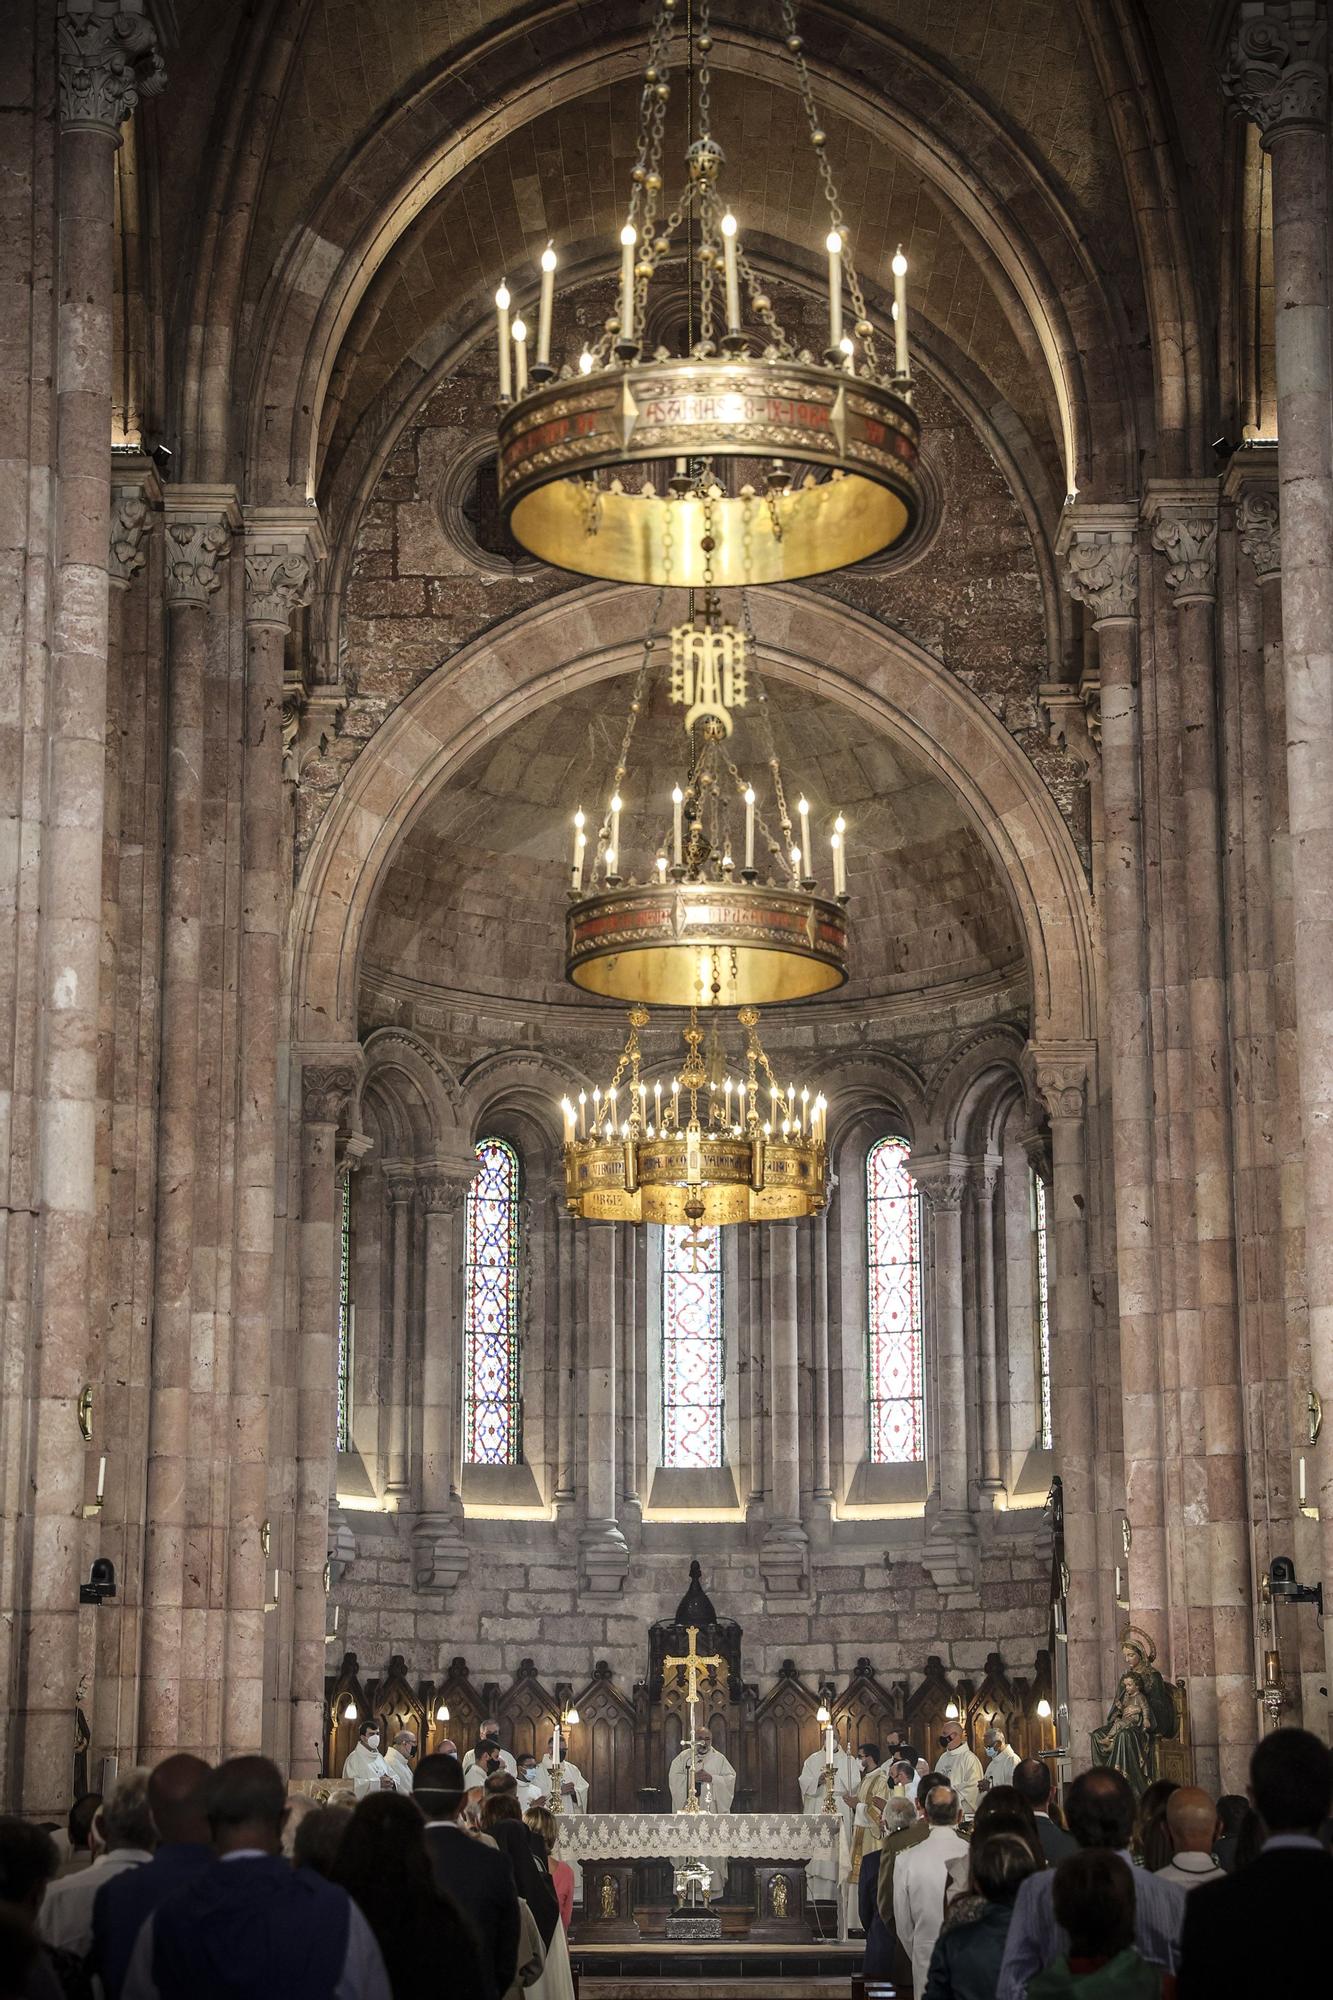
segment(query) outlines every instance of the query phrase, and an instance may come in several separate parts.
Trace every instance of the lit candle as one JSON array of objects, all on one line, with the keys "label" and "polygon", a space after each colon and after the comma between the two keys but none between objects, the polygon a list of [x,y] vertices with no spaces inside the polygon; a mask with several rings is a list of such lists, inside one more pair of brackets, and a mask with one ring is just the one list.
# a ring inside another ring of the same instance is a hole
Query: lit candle
[{"label": "lit candle", "polygon": [[586,1137],[586,1092],[580,1091],[578,1100],[579,1110],[579,1136],[581,1140]]},{"label": "lit candle", "polygon": [[661,1125],[661,1099],[662,1087],[659,1079],[654,1086],[654,1100],[655,1106],[654,1121],[659,1130]]},{"label": "lit candle", "polygon": [[895,372],[904,377],[910,373],[907,334],[906,278],[908,266],[900,244],[892,262],[894,291]]},{"label": "lit candle", "polygon": [[850,336],[844,335],[839,344],[843,359],[844,370],[849,374],[855,374],[854,357],[854,343]]},{"label": "lit candle", "polygon": [[618,855],[619,847],[619,827],[622,804],[620,795],[616,792],[611,799],[611,847],[614,854]]},{"label": "lit candle", "polygon": [[558,1765],[562,1762],[561,1747],[561,1737],[559,1721],[557,1721],[553,1730],[551,1753],[552,1765]]},{"label": "lit candle", "polygon": [[622,249],[620,313],[620,338],[622,342],[631,342],[634,337],[634,253],[637,240],[637,233],[633,224],[627,222],[620,234]]},{"label": "lit candle", "polygon": [[574,1112],[572,1103],[567,1096],[560,1101],[565,1122],[565,1134],[567,1142],[574,1137]]},{"label": "lit candle", "polygon": [[541,273],[537,358],[538,365],[549,365],[555,274],[557,266],[557,258],[552,245],[548,244],[540,259]]},{"label": "lit candle", "polygon": [[829,347],[835,350],[839,349],[842,337],[842,237],[836,230],[831,230],[826,237],[826,247],[828,254],[829,282]]},{"label": "lit candle", "polygon": [[726,1124],[731,1125],[731,1109],[732,1081],[728,1076],[724,1081],[724,1108]]},{"label": "lit candle", "polygon": [[725,299],[728,331],[733,334],[739,331],[741,318],[737,250],[737,219],[729,212],[722,217],[721,226],[723,242]]},{"label": "lit candle", "polygon": [[746,1121],[746,1109],[747,1087],[745,1081],[740,1081],[737,1086],[738,1096],[738,1122],[744,1128]]},{"label": "lit candle", "polygon": [[668,865],[666,857],[664,853],[659,853],[656,858],[656,864],[659,878],[659,882],[664,884]]},{"label": "lit candle", "polygon": [[527,358],[526,345],[527,331],[525,323],[520,317],[514,320],[512,330],[515,352],[515,373],[516,395],[521,398],[526,392],[527,384]]},{"label": "lit candle", "polygon": [[594,357],[586,345],[580,353],[578,366],[580,373],[586,376],[592,372],[594,365]]},{"label": "lit candle", "polygon": [[790,851],[790,857],[794,883],[799,884],[802,873],[802,851],[800,845],[793,845]]},{"label": "lit candle", "polygon": [[107,1454],[102,1454],[99,1459],[99,1463],[96,1492],[96,1499],[99,1506],[104,1502],[107,1465]]},{"label": "lit candle", "polygon": [[639,1102],[639,1115],[641,1124],[646,1123],[646,1101],[647,1089],[645,1084],[640,1083],[638,1092]]},{"label": "lit candle", "polygon": [[809,1092],[807,1087],[803,1087],[801,1094],[800,1129],[803,1136],[805,1132],[808,1114]]},{"label": "lit candle", "polygon": [[834,1761],[834,1733],[832,1721],[826,1726],[825,1737],[825,1746],[826,1762],[831,1765]]},{"label": "lit candle", "polygon": [[846,894],[846,875],[845,864],[846,860],[845,839],[846,823],[841,813],[835,821],[835,828],[831,840],[833,851],[834,889],[835,898]]},{"label": "lit candle", "polygon": [[745,867],[747,871],[754,871],[755,817],[754,813],[756,797],[753,787],[747,787],[745,794],[746,815],[745,836]]},{"label": "lit candle", "polygon": [[798,813],[801,825],[801,852],[803,857],[809,857],[811,853],[809,831],[809,804],[803,795],[798,802]]},{"label": "lit candle", "polygon": [[673,806],[673,838],[674,864],[678,867],[682,866],[683,844],[683,805],[684,795],[678,784],[673,790],[672,796]]},{"label": "lit candle", "polygon": [[586,837],[584,830],[585,816],[581,808],[574,814],[574,857],[572,867],[572,889],[576,894],[581,891]]},{"label": "lit candle", "polygon": [[512,392],[509,344],[510,340],[509,318],[510,294],[506,284],[503,280],[495,295],[499,357],[499,392],[501,401],[510,400]]}]

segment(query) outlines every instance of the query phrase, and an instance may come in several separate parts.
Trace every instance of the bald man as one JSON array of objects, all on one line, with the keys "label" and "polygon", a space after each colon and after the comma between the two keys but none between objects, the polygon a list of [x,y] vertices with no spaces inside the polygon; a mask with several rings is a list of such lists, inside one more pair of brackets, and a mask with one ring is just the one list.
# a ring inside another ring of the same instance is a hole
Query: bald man
[{"label": "bald man", "polygon": [[214,1861],[210,1829],[204,1813],[204,1789],[211,1775],[208,1763],[184,1753],[168,1757],[150,1773],[147,1790],[148,1805],[160,1839],[151,1862],[113,1877],[98,1891],[93,1910],[93,1943],[90,1966],[100,1977],[106,2000],[119,2000],[140,1929],[165,1898]]},{"label": "bald man", "polygon": [[1187,1890],[1222,1877],[1226,1873],[1214,1857],[1214,1847],[1221,1833],[1216,1806],[1210,1795],[1200,1787],[1179,1787],[1167,1801],[1167,1823],[1174,1849],[1173,1859],[1154,1873]]}]

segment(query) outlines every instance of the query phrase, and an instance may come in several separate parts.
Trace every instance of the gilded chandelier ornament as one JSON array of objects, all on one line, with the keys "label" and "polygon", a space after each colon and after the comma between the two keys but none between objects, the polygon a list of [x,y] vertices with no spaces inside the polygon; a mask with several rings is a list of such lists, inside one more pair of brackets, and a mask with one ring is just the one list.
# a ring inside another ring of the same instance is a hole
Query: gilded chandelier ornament
[{"label": "gilded chandelier ornament", "polygon": [[[668,209],[663,168],[664,123],[680,9],[676,0],[657,0],[641,94],[637,149],[621,246],[618,308],[574,367],[551,363],[557,252],[549,244],[541,256],[535,358],[529,367],[529,329],[505,281],[497,290],[500,496],[510,530],[531,553],[554,565],[609,580],[684,585],[740,586],[803,577],[853,564],[892,545],[916,523],[921,506],[907,330],[906,259],[895,255],[891,365],[867,306],[836,189],[791,0],[779,8],[827,214],[828,334],[822,355],[797,348],[744,249],[739,224],[720,193],[726,157],[710,131],[709,4],[699,0],[697,34],[688,29],[687,91],[696,138],[687,150],[685,183]],[[642,336],[653,278],[683,254],[690,300],[686,353],[644,352]]]}]

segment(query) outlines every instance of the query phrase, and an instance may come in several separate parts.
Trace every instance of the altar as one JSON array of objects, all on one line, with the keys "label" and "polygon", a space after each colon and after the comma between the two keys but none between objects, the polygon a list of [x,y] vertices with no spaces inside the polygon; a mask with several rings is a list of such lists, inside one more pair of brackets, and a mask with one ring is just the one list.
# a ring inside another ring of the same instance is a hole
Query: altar
[{"label": "altar", "polygon": [[640,1933],[635,1914],[636,1865],[643,1861],[687,1857],[691,1860],[747,1864],[753,1869],[754,1887],[748,1938],[757,1942],[807,1943],[813,1935],[806,1908],[805,1863],[821,1854],[836,1862],[840,1880],[848,1874],[849,1856],[841,1817],[770,1813],[596,1813],[559,1816],[556,1845],[561,1858],[580,1864],[584,1872],[584,1903],[577,1919],[577,1940],[583,1944],[639,1942]]}]

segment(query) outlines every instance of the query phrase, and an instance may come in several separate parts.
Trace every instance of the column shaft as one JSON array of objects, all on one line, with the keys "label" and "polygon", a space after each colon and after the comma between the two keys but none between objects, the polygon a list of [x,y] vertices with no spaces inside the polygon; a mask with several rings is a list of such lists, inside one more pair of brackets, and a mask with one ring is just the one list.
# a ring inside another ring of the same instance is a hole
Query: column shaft
[{"label": "column shaft", "polygon": [[770,1525],[794,1523],[800,1520],[799,1358],[797,1303],[797,1225],[790,1220],[767,1225],[766,1242],[769,1282],[770,1384],[770,1448],[772,1472],[769,1494]]},{"label": "column shaft", "polygon": [[972,1182],[977,1267],[976,1282],[980,1404],[980,1490],[991,1493],[1002,1492],[998,1384],[994,1204],[998,1168],[987,1163],[975,1171]]},{"label": "column shaft", "polygon": [[386,1491],[402,1495],[408,1486],[408,1323],[410,1263],[411,1176],[404,1174],[387,1176],[391,1273],[391,1305],[388,1442]]}]

